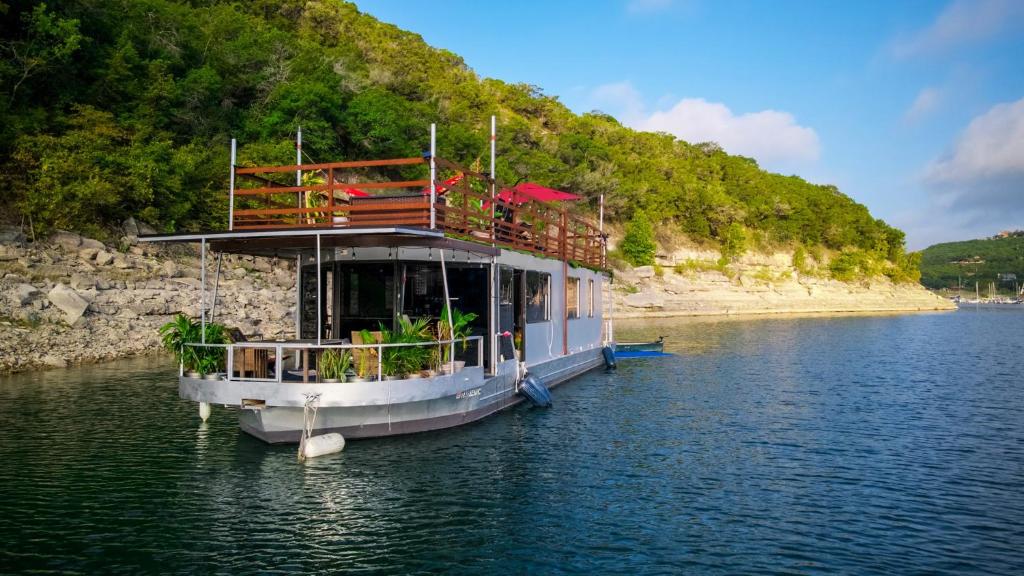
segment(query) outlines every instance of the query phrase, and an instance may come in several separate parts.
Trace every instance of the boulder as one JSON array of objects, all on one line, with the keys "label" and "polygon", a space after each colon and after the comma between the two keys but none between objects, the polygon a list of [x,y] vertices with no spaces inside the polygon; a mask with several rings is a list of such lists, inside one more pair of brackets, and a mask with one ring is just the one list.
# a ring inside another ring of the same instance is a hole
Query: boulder
[{"label": "boulder", "polygon": [[633,273],[639,278],[652,278],[654,275],[654,270],[653,266],[640,266],[633,269]]},{"label": "boulder", "polygon": [[94,248],[84,248],[79,251],[79,258],[84,261],[90,261],[94,259],[101,249]]},{"label": "boulder", "polygon": [[39,294],[39,290],[30,284],[22,283],[14,287],[12,291],[15,300],[18,304],[23,306],[31,302],[35,296]]},{"label": "boulder", "polygon": [[81,274],[73,274],[69,280],[71,287],[77,290],[85,290],[94,289],[96,286],[96,280],[92,277]]},{"label": "boulder", "polygon": [[9,261],[16,260],[24,256],[24,251],[19,247],[9,244],[0,244],[0,261]]},{"label": "boulder", "polygon": [[105,249],[105,245],[101,242],[97,240],[88,238],[82,238],[81,241],[80,248],[85,249],[90,249],[101,250]]},{"label": "boulder", "polygon": [[133,217],[130,217],[122,223],[122,229],[125,235],[132,237],[136,237],[140,234],[138,225],[136,221]]},{"label": "boulder", "polygon": [[108,252],[104,251],[100,251],[95,255],[95,260],[98,265],[107,265],[111,263],[114,259],[114,255]]},{"label": "boulder", "polygon": [[139,221],[137,223],[139,235],[153,235],[157,234],[157,230],[153,227],[149,225],[144,222]]},{"label": "boulder", "polygon": [[58,230],[51,236],[50,241],[53,244],[68,250],[76,250],[82,243],[82,237],[72,232]]},{"label": "boulder", "polygon": [[114,255],[113,264],[114,267],[120,269],[127,269],[132,268],[132,264],[127,258],[120,254]]},{"label": "boulder", "polygon": [[25,239],[20,227],[14,226],[0,226],[0,243],[21,243]]},{"label": "boulder", "polygon": [[163,262],[161,268],[163,273],[165,277],[172,278],[177,277],[180,273],[177,264],[171,260],[167,260]]},{"label": "boulder", "polygon": [[75,323],[84,313],[88,307],[89,302],[73,289],[69,287],[59,283],[47,294],[47,297],[53,305],[63,312],[65,317],[65,321],[70,325]]},{"label": "boulder", "polygon": [[622,299],[625,305],[636,308],[660,308],[664,307],[664,299],[661,294],[651,291],[646,291],[627,295]]}]

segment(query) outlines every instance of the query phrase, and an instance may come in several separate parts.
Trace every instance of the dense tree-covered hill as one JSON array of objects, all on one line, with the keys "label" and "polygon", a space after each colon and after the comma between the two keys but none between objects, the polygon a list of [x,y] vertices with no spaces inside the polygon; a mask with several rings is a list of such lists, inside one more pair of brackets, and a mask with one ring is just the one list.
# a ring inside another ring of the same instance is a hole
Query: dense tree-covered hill
[{"label": "dense tree-covered hill", "polygon": [[798,177],[767,173],[749,158],[729,155],[713,143],[686,143],[666,134],[636,132],[599,112],[577,115],[535,86],[478,77],[457,55],[427,45],[420,36],[380,22],[342,1],[256,0],[251,2],[138,0],[53,0],[47,3],[0,0],[0,157],[3,192],[15,209],[7,217],[31,216],[35,226],[68,228],[96,234],[131,214],[169,231],[223,226],[229,137],[240,139],[240,163],[290,163],[293,157],[292,141],[297,124],[303,126],[306,151],[317,161],[415,155],[425,148],[428,123],[439,123],[439,154],[466,164],[487,153],[489,115],[499,116],[499,178],[509,183],[523,177],[585,196],[577,210],[594,211],[598,195],[606,193],[609,218],[625,222],[644,211],[657,227],[682,233],[699,242],[728,243],[732,248],[804,245],[812,253],[838,253],[840,273],[884,273],[901,280],[916,279],[916,260],[904,253],[904,233],[872,217],[867,209],[832,186],[811,184]]},{"label": "dense tree-covered hill", "polygon": [[1016,232],[1006,236],[937,244],[929,247],[922,251],[921,269],[921,283],[930,288],[956,288],[959,280],[973,291],[976,280],[984,292],[991,282],[995,282],[1000,290],[1010,290],[1014,288],[1014,280],[1004,276],[1001,280],[1000,275],[1013,274],[1017,283],[1024,282],[1024,232]]}]

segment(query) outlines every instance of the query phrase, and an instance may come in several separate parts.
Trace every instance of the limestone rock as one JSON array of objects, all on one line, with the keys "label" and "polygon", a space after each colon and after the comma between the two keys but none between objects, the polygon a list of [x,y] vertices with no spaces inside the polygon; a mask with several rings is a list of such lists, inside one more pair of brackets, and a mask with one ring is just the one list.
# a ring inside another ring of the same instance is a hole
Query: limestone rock
[{"label": "limestone rock", "polygon": [[639,278],[652,278],[654,275],[654,270],[653,266],[640,266],[633,269],[634,274]]},{"label": "limestone rock", "polygon": [[84,313],[89,306],[89,302],[73,289],[63,284],[59,283],[47,294],[47,297],[53,305],[64,313],[65,321],[70,325],[75,323]]},{"label": "limestone rock", "polygon": [[665,303],[664,298],[661,294],[651,291],[646,291],[627,295],[623,300],[627,306],[638,308],[663,308]]},{"label": "limestone rock", "polygon": [[104,266],[110,264],[114,260],[114,256],[108,252],[104,251],[100,251],[95,255],[95,260],[98,265]]},{"label": "limestone rock", "polygon": [[177,266],[173,260],[167,260],[162,264],[161,268],[164,275],[169,278],[173,278],[177,277],[180,273]]},{"label": "limestone rock", "polygon": [[96,280],[92,277],[80,274],[72,274],[70,281],[71,287],[77,290],[86,290],[96,288]]},{"label": "limestone rock", "polygon": [[14,287],[12,292],[14,299],[18,304],[23,306],[31,302],[34,297],[39,294],[39,290],[30,284],[21,283]]},{"label": "limestone rock", "polygon": [[126,236],[135,237],[139,236],[139,229],[138,225],[136,221],[133,217],[130,217],[122,223],[122,230]]},{"label": "limestone rock", "polygon": [[85,249],[90,249],[101,250],[105,249],[105,245],[101,242],[97,240],[88,238],[82,238],[81,241],[80,248]]},{"label": "limestone rock", "polygon": [[25,239],[20,227],[14,226],[0,226],[0,243],[21,243]]},{"label": "limestone rock", "polygon": [[53,244],[68,250],[76,250],[82,243],[82,237],[72,232],[58,230],[51,236],[50,241]]},{"label": "limestone rock", "polygon": [[96,255],[99,253],[100,249],[92,248],[84,248],[78,251],[79,257],[81,260],[88,261],[95,259]]}]

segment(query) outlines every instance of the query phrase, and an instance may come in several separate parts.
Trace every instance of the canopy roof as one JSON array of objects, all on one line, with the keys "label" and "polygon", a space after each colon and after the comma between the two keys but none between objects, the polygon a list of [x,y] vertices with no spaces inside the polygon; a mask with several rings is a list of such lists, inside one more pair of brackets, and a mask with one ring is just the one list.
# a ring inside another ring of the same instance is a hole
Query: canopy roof
[{"label": "canopy roof", "polygon": [[530,182],[523,182],[510,189],[504,189],[498,194],[497,198],[507,203],[522,204],[532,200],[544,202],[563,201],[572,201],[579,200],[581,197],[577,195],[546,187]]}]

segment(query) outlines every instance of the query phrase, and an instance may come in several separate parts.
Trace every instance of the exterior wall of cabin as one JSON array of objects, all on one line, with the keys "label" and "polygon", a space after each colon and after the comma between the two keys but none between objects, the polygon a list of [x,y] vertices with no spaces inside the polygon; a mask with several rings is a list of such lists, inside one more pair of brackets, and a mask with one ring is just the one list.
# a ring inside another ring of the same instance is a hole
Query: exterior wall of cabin
[{"label": "exterior wall of cabin", "polygon": [[[504,249],[497,259],[496,276],[501,265],[528,272],[538,272],[551,275],[547,299],[547,319],[524,323],[525,351],[521,351],[528,366],[563,356],[563,326],[566,308],[565,295],[566,281],[563,275],[563,262]],[[604,274],[587,269],[567,266],[568,276],[579,279],[579,317],[568,319],[567,350],[569,354],[602,347],[603,321],[602,285],[606,280]],[[439,249],[413,248],[392,249],[376,247],[372,248],[338,249],[325,250],[321,258],[322,266],[333,266],[333,262],[347,263],[399,261],[409,263],[429,263],[440,266]],[[457,267],[490,267],[490,258],[447,249],[445,256],[450,271]],[[302,333],[309,335],[310,330],[306,323],[315,321],[316,313],[302,305],[298,315],[303,319]],[[482,316],[476,323],[474,334],[488,334],[488,319]],[[308,274],[302,280],[303,287],[311,294],[315,294],[317,288],[308,286],[316,277]],[[335,313],[339,310],[339,294],[330,295]],[[489,289],[485,279],[479,289],[485,292]],[[489,349],[485,354],[485,365],[490,365]],[[345,338],[349,335],[336,332],[331,336]],[[308,266],[314,260],[307,257],[303,262]],[[496,308],[490,313],[498,315]],[[448,286],[452,289],[452,277]],[[459,307],[456,301],[452,307]]]}]

